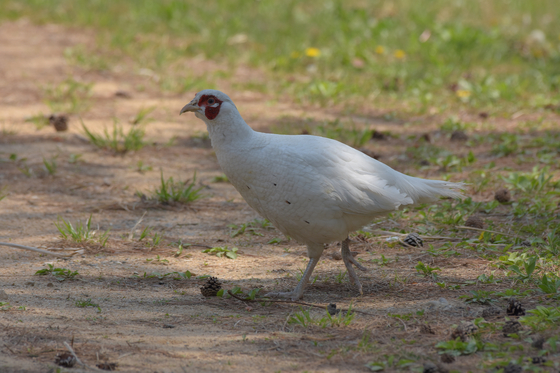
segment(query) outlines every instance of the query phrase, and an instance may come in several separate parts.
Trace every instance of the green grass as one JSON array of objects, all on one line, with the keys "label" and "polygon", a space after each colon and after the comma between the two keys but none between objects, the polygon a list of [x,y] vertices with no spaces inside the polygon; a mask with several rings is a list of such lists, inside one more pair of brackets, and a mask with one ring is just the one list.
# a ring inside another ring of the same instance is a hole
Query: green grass
[{"label": "green grass", "polygon": [[136,151],[142,149],[147,143],[144,141],[145,131],[142,127],[132,127],[129,131],[125,133],[123,127],[115,121],[111,132],[105,127],[103,135],[94,134],[82,123],[82,127],[87,137],[93,145],[102,149],[108,149],[118,154],[124,154],[130,151]]},{"label": "green grass", "polygon": [[[91,95],[91,89],[94,84],[88,83],[84,83],[77,81],[70,77],[61,83],[56,85],[55,84],[49,85],[43,88],[44,94],[44,100],[53,113],[79,113],[87,111],[90,107],[90,103],[89,99]],[[37,120],[33,121],[40,130],[40,127]]]},{"label": "green grass", "polygon": [[[38,22],[51,22],[95,28],[99,33],[96,52],[76,50],[68,54],[75,60],[100,68],[111,68],[99,62],[91,63],[101,54],[106,54],[109,62],[120,55],[131,57],[138,67],[148,68],[160,76],[162,88],[180,91],[199,89],[198,80],[210,86],[215,77],[231,77],[234,65],[242,64],[257,67],[269,74],[265,82],[246,79],[237,86],[291,95],[299,101],[324,104],[343,103],[349,108],[365,108],[382,104],[412,112],[423,112],[435,107],[437,112],[459,107],[487,109],[493,112],[518,110],[523,107],[537,108],[560,101],[560,24],[553,19],[560,11],[560,3],[553,0],[506,0],[461,2],[398,0],[393,2],[331,1],[320,2],[263,0],[257,3],[240,1],[188,2],[178,0],[152,1],[22,0],[0,0],[0,19],[15,19],[24,16]],[[229,64],[226,70],[203,74],[183,68],[184,57],[200,56]]]},{"label": "green grass", "polygon": [[77,243],[85,243],[95,241],[104,246],[106,245],[109,235],[109,231],[98,234],[100,231],[92,228],[92,216],[90,216],[85,223],[79,221],[73,224],[59,216],[55,225],[64,239],[73,241]]},{"label": "green grass", "polygon": [[[180,182],[182,181],[175,181],[172,176],[166,180],[163,175],[163,171],[161,171],[160,183],[161,182],[160,186],[155,189],[151,198],[163,204],[181,203],[186,204],[193,202],[204,197],[200,192],[204,187],[195,188],[196,178],[196,171],[193,177],[192,181]],[[136,193],[142,198],[143,194],[139,192]]]}]

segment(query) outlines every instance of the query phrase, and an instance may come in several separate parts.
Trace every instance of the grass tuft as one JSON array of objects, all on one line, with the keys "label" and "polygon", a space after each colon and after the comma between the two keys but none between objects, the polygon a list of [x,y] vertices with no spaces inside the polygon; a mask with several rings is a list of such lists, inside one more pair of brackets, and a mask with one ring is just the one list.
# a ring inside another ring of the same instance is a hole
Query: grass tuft
[{"label": "grass tuft", "polygon": [[[157,200],[160,203],[165,204],[180,203],[187,204],[205,197],[200,192],[204,187],[195,188],[196,178],[196,171],[191,182],[187,181],[183,182],[179,181],[174,181],[173,177],[169,177],[166,181],[164,178],[162,169],[161,171],[161,182],[160,187],[155,189],[151,199]],[[143,196],[140,192],[136,194]]]},{"label": "grass tuft", "polygon": [[106,127],[103,135],[97,135],[89,131],[82,121],[82,126],[86,135],[92,144],[102,149],[110,149],[116,153],[123,154],[129,151],[136,151],[141,149],[147,144],[144,142],[145,130],[141,127],[133,127],[126,134],[124,131],[122,126],[117,124],[117,121],[115,120],[112,131],[110,133]]},{"label": "grass tuft", "polygon": [[106,245],[109,235],[109,231],[107,231],[98,235],[99,231],[92,229],[91,225],[92,223],[92,215],[86,220],[85,224],[81,222],[77,222],[75,226],[69,221],[64,220],[60,215],[55,225],[64,239],[73,241],[77,243],[85,243],[94,241],[99,243],[102,247]]}]

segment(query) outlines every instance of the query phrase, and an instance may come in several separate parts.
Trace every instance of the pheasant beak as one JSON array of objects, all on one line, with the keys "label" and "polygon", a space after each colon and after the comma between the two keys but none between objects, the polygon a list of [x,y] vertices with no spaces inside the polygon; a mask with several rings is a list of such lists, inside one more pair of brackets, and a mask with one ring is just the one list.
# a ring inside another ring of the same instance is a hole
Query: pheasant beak
[{"label": "pheasant beak", "polygon": [[188,104],[183,107],[180,112],[180,115],[186,112],[198,112],[202,110],[202,108],[198,106],[196,100],[193,100]]}]

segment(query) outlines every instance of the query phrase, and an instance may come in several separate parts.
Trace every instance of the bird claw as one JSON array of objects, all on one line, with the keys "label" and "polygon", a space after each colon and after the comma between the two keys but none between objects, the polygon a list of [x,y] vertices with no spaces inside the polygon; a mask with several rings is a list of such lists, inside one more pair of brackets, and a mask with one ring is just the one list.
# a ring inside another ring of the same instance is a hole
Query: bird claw
[{"label": "bird claw", "polygon": [[353,257],[351,256],[348,258],[353,265],[358,269],[362,271],[367,271],[367,268],[358,263],[357,260]]}]

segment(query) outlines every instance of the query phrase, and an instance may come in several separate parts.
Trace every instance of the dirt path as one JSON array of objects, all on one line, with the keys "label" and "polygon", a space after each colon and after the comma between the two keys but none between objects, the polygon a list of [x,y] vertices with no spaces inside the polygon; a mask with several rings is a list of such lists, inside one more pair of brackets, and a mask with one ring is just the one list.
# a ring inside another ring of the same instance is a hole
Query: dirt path
[{"label": "dirt path", "polygon": [[[259,287],[267,290],[293,287],[307,260],[303,246],[287,241],[274,229],[258,227],[232,238],[230,224],[240,225],[258,218],[230,184],[211,182],[221,172],[211,149],[203,138],[204,124],[192,116],[177,116],[179,109],[195,94],[176,95],[160,92],[150,77],[123,69],[120,73],[91,71],[69,64],[64,55],[70,48],[93,42],[93,35],[53,25],[37,26],[22,21],[0,25],[0,183],[10,194],[0,202],[0,240],[40,247],[73,246],[60,240],[55,223],[59,217],[75,222],[91,215],[95,226],[111,235],[106,247],[85,244],[85,253],[66,261],[0,246],[0,292],[4,291],[12,308],[0,312],[0,372],[45,372],[54,365],[55,354],[65,351],[63,342],[72,342],[78,356],[89,366],[104,362],[117,363],[121,372],[187,372],[367,371],[364,365],[387,351],[416,358],[418,364],[427,359],[438,359],[433,344],[447,336],[450,325],[475,317],[482,308],[465,304],[436,286],[433,281],[415,276],[414,265],[420,260],[442,267],[444,276],[456,281],[476,278],[487,266],[475,256],[433,259],[423,252],[383,249],[384,256],[400,256],[399,262],[380,267],[368,262],[369,271],[362,276],[366,295],[359,298],[347,279],[339,280],[344,265],[330,257],[335,248],[327,250],[316,272],[317,280],[306,294],[305,301],[320,304],[337,303],[339,307],[352,306],[371,315],[358,314],[347,327],[298,327],[287,321],[299,308],[284,304],[268,306],[228,299],[202,297],[199,288],[205,281],[195,276],[213,275],[222,280],[226,289],[238,286],[247,291]],[[87,127],[99,133],[116,118],[124,125],[142,109],[154,106],[146,135],[152,145],[121,157],[95,148],[85,140],[79,117]],[[90,110],[69,116],[69,131],[58,133],[50,126],[38,130],[28,117],[52,112],[44,102],[45,90],[70,78],[77,82],[93,84],[90,98],[84,99]],[[206,198],[187,207],[147,208],[134,193],[138,190],[147,193],[159,184],[160,168],[165,175],[186,181],[196,172]],[[247,119],[258,118],[261,130],[283,122],[288,117],[333,118],[335,114],[312,108],[304,111],[284,102],[266,106],[267,98],[241,91],[234,99]],[[186,247],[180,256],[174,256],[179,241],[201,245],[238,247],[240,255],[234,260],[204,254],[200,246]],[[80,272],[73,280],[59,281],[53,276],[33,275],[47,264]],[[361,242],[353,247],[365,261],[379,257],[381,246],[374,242]],[[137,237],[147,225],[164,237],[161,244],[152,249]],[[183,280],[143,276],[187,271],[197,275]],[[58,167],[55,175],[48,175],[42,159],[55,159]],[[379,147],[388,161],[396,159],[397,151]],[[458,371],[472,363],[467,357],[451,366]],[[434,334],[422,334],[420,326],[431,323]],[[408,318],[391,318],[388,313],[413,315]],[[313,317],[324,317],[324,310],[311,310]],[[152,168],[139,173],[138,161]],[[128,238],[140,218],[144,218],[134,232],[136,239]],[[280,244],[267,244],[274,238],[281,238]],[[449,305],[440,304],[439,297],[445,297]]]}]

